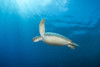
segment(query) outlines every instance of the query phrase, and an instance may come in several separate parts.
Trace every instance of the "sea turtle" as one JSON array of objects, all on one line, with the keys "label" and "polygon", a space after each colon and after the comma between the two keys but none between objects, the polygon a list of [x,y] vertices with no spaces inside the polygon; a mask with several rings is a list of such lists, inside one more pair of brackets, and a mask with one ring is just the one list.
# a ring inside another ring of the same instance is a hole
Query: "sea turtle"
[{"label": "sea turtle", "polygon": [[57,46],[67,46],[73,49],[75,49],[75,46],[79,46],[76,44],[72,42],[74,41],[72,41],[66,37],[62,35],[55,33],[49,32],[45,33],[45,26],[44,22],[45,24],[45,19],[42,19],[39,25],[39,31],[41,36],[37,36],[32,39],[32,41],[36,42],[41,41],[42,41],[50,45]]}]

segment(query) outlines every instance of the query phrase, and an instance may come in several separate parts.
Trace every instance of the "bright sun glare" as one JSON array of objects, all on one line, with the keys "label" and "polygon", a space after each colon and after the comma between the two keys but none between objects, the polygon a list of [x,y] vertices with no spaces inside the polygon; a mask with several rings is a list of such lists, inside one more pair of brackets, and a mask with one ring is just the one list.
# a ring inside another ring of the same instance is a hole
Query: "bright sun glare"
[{"label": "bright sun glare", "polygon": [[29,12],[27,11],[30,11],[34,14],[40,13],[41,11],[40,12],[41,8],[47,7],[46,6],[51,3],[52,0],[16,0],[17,8],[21,14],[25,14]]}]

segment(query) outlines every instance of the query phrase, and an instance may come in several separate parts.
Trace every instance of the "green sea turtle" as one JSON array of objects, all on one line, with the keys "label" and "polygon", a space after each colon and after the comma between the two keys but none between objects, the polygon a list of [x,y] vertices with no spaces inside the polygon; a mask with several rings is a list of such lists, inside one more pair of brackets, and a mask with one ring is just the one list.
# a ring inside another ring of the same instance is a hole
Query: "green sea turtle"
[{"label": "green sea turtle", "polygon": [[45,33],[45,26],[44,22],[45,24],[45,19],[42,19],[39,25],[39,31],[41,36],[37,36],[32,39],[32,41],[36,42],[41,41],[42,41],[50,45],[57,46],[67,46],[73,49],[75,49],[75,46],[79,46],[76,44],[72,42],[74,41],[72,41],[66,37],[62,35],[55,33],[49,32]]}]

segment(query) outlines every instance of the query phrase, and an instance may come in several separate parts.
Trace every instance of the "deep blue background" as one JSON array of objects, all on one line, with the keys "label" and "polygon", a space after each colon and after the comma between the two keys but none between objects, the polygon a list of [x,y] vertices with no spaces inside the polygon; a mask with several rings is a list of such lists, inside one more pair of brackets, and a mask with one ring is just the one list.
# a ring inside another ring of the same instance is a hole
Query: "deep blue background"
[{"label": "deep blue background", "polygon": [[[0,67],[100,67],[100,0],[0,0]],[[48,32],[55,32],[63,35],[69,38],[75,42],[76,43],[81,45],[74,50],[73,50],[67,47],[63,47],[51,46],[46,44],[42,42],[38,42],[36,43],[32,42],[32,38],[36,36],[39,36],[39,24],[41,20],[41,19],[45,18],[46,22],[45,24],[47,33]]]}]

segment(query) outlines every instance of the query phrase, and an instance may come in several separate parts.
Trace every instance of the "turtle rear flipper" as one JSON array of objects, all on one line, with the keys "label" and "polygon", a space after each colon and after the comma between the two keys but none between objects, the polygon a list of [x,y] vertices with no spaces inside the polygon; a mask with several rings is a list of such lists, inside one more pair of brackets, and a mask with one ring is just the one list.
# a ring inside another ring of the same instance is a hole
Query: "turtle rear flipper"
[{"label": "turtle rear flipper", "polygon": [[73,49],[77,48],[73,45],[69,45],[67,46]]},{"label": "turtle rear flipper", "polygon": [[69,43],[68,46],[69,47],[73,49],[77,48],[74,46],[80,46],[75,43]]}]

